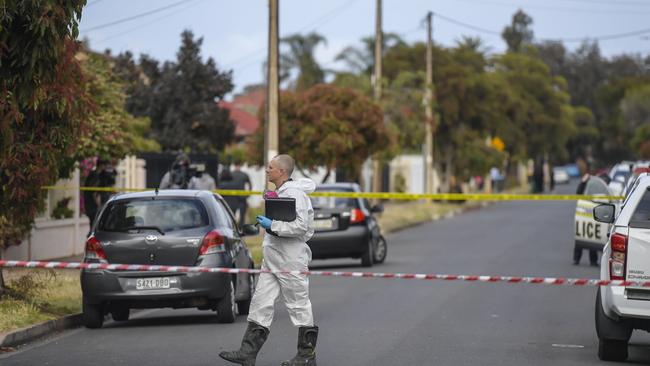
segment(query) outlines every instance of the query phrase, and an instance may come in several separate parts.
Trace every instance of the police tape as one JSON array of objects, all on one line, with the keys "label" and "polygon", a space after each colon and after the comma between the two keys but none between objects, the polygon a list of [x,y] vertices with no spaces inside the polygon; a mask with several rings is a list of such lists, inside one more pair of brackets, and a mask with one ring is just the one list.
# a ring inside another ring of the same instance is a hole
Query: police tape
[{"label": "police tape", "polygon": [[0,268],[29,268],[52,269],[81,269],[119,271],[146,272],[191,273],[262,274],[263,273],[314,276],[333,277],[374,278],[416,280],[432,280],[519,284],[559,285],[566,286],[601,286],[650,287],[650,282],[640,281],[610,280],[539,277],[490,276],[462,275],[438,274],[394,273],[325,271],[296,271],[282,270],[276,271],[261,269],[227,268],[194,267],[184,266],[146,265],[67,262],[22,261],[0,260]]},{"label": "police tape", "polygon": [[[419,194],[403,193],[381,192],[312,192],[309,196],[318,197],[355,198],[375,199],[398,200],[429,200],[452,201],[480,200],[491,201],[520,201],[524,200],[545,201],[588,200],[611,201],[621,200],[625,197],[619,196],[587,195],[564,195],[550,194],[546,195],[532,194],[485,194],[481,193],[469,194],[460,193],[438,194]],[[73,190],[107,192],[135,192],[150,191],[154,188],[126,188],[104,187],[85,187],[63,186],[44,186],[43,189],[52,190]],[[262,195],[263,191],[231,190],[226,190],[218,189],[211,192],[225,196],[241,196]]]}]

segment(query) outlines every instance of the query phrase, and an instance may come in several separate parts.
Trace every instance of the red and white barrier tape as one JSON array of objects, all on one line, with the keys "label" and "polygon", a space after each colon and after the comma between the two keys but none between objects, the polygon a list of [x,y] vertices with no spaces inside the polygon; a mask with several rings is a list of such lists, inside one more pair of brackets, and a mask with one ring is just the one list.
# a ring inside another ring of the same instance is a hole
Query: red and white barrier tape
[{"label": "red and white barrier tape", "polygon": [[97,263],[57,262],[31,261],[18,261],[0,260],[0,267],[11,268],[74,269],[89,269],[121,271],[163,272],[184,273],[222,273],[237,274],[242,273],[259,274],[264,273],[335,277],[350,277],[375,278],[429,280],[460,281],[475,282],[520,284],[518,283],[549,285],[582,286],[621,286],[650,287],[650,282],[636,281],[610,280],[562,278],[498,276],[451,275],[447,274],[422,274],[400,273],[356,272],[326,271],[276,271],[257,269],[229,268],[217,268],[178,266],[107,264]]}]

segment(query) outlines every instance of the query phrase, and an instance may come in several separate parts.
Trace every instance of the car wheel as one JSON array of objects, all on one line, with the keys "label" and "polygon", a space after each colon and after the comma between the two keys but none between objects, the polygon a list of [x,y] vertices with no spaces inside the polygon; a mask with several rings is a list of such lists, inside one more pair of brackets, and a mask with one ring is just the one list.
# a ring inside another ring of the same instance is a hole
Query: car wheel
[{"label": "car wheel", "polygon": [[387,253],[387,243],[384,237],[380,236],[375,246],[374,251],[374,263],[383,263],[385,260]]},{"label": "car wheel", "polygon": [[373,265],[374,253],[372,240],[368,240],[368,242],[366,250],[361,256],[361,265],[364,267],[370,267]]},{"label": "car wheel", "polygon": [[228,281],[229,286],[224,297],[218,301],[216,308],[217,312],[217,319],[219,323],[231,323],[235,322],[236,308],[233,280]]},{"label": "car wheel", "polygon": [[114,321],[128,321],[129,319],[130,314],[130,310],[128,307],[122,306],[111,307],[111,315]]},{"label": "car wheel", "polygon": [[249,290],[250,296],[248,300],[245,300],[237,302],[237,309],[239,314],[241,315],[245,315],[249,314],[251,301],[255,290],[256,282],[256,278],[254,274],[249,274]]},{"label": "car wheel", "polygon": [[608,340],[600,338],[599,339],[598,356],[600,360],[607,361],[625,361],[628,357],[628,346],[627,341],[613,340]]},{"label": "car wheel", "polygon": [[103,324],[104,318],[103,304],[92,304],[88,303],[84,298],[82,301],[82,309],[84,325],[88,328],[96,329],[97,328],[101,328]]},{"label": "car wheel", "polygon": [[624,323],[615,321],[606,316],[602,307],[600,288],[598,288],[595,307],[595,314],[596,330],[599,340],[598,355],[599,359],[609,361],[623,361],[627,359],[628,355],[628,341],[632,332],[632,328],[628,325]]}]

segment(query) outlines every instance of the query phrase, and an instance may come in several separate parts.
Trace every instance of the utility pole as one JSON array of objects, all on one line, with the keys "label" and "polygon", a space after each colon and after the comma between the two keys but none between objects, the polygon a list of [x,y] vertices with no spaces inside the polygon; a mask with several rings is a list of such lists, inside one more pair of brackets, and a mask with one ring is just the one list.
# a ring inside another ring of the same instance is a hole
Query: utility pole
[{"label": "utility pole", "polygon": [[[382,47],[383,43],[382,24],[382,0],[376,0],[376,20],[375,43],[375,49],[374,82],[374,98],[377,103],[380,104],[382,96]],[[381,189],[381,167],[379,159],[376,156],[373,160],[373,167],[372,190],[374,192],[379,192]]]},{"label": "utility pole", "polygon": [[427,13],[427,43],[426,66],[426,79],[425,102],[425,143],[424,160],[425,164],[424,175],[424,192],[429,194],[434,193],[433,180],[433,128],[434,124],[433,109],[434,100],[433,67],[433,43],[432,30],[433,12]]},{"label": "utility pole", "polygon": [[[279,23],[278,18],[279,0],[269,0],[269,28],[268,49],[267,72],[267,108],[266,112],[264,162],[266,167],[272,158],[278,155],[279,147]],[[263,187],[267,187],[266,173]]]}]

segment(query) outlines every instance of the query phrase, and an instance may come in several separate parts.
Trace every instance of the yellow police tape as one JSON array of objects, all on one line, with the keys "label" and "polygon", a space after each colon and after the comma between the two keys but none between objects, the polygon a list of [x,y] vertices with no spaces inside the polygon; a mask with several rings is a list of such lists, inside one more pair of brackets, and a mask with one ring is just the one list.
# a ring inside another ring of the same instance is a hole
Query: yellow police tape
[{"label": "yellow police tape", "polygon": [[[446,194],[418,194],[402,193],[380,192],[314,192],[309,196],[322,197],[357,198],[376,199],[407,200],[436,200],[453,201],[476,200],[503,201],[531,200],[548,201],[583,200],[612,201],[620,200],[625,198],[621,196],[581,195],[562,195],[550,194],[546,195],[532,194],[483,194],[479,193],[473,194],[452,193]],[[71,190],[109,192],[131,192],[150,191],[154,188],[125,188],[103,187],[85,187],[63,186],[44,186],[43,189],[50,190]],[[211,191],[224,196],[241,196],[262,195],[263,191],[229,190],[218,190]]]}]

